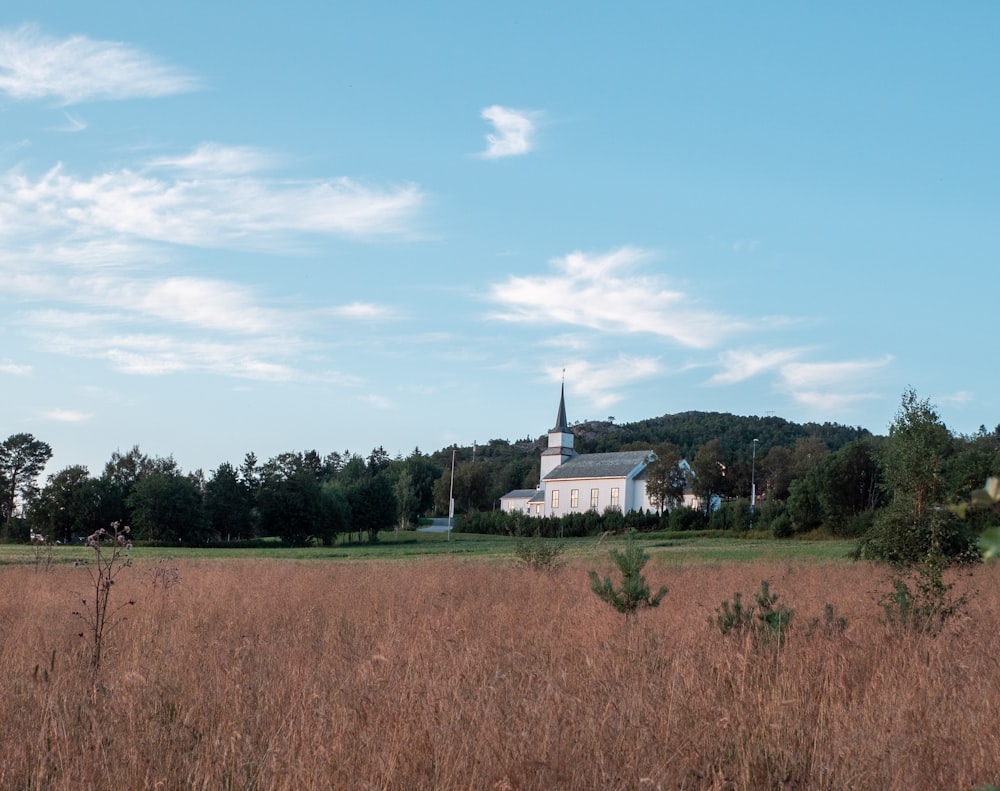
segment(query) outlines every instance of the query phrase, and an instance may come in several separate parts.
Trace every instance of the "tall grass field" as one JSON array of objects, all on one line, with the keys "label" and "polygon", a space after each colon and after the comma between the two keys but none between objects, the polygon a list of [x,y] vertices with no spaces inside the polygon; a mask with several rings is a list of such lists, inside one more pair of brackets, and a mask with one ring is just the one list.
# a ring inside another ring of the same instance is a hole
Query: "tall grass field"
[{"label": "tall grass field", "polygon": [[[649,563],[644,572],[652,587],[670,588],[661,606],[627,620],[590,591],[586,571],[613,572],[605,560],[570,558],[562,568],[541,572],[495,560],[452,558],[351,562],[186,559],[137,562],[116,578],[111,602],[136,602],[113,615],[96,671],[82,618],[72,615],[93,592],[85,568],[0,566],[0,788],[78,791],[82,789],[962,789],[1000,782],[1000,565],[950,577],[969,604],[933,638],[888,625],[877,600],[891,588],[884,569],[863,564],[794,561]],[[749,601],[763,578],[795,614],[784,642],[763,642],[710,625],[721,602],[740,590]],[[847,626],[833,629],[823,617],[828,603]]]}]

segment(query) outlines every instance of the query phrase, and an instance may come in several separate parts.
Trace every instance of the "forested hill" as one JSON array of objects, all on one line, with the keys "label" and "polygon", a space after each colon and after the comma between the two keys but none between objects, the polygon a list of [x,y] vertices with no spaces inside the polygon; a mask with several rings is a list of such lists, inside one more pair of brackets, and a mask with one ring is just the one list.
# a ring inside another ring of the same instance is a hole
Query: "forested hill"
[{"label": "forested hill", "polygon": [[[683,458],[693,459],[701,445],[716,439],[732,459],[749,459],[753,451],[753,440],[758,439],[757,454],[777,446],[792,447],[801,439],[811,437],[819,438],[830,451],[837,451],[855,439],[871,436],[871,432],[860,427],[851,427],[829,422],[799,424],[777,417],[738,416],[729,413],[691,411],[626,423],[618,424],[610,420],[587,420],[574,423],[571,427],[575,437],[575,450],[580,453],[609,452],[642,446],[651,447],[664,443],[677,445]],[[479,459],[507,460],[536,457],[547,445],[547,435],[513,441],[494,439],[475,448],[459,447],[455,458],[460,462],[472,460],[473,451]],[[432,459],[443,467],[450,463],[451,449],[447,448],[431,454]]]},{"label": "forested hill", "polygon": [[744,448],[750,454],[753,439],[759,439],[758,452],[776,446],[793,447],[798,440],[807,437],[818,437],[833,452],[856,439],[871,436],[871,432],[860,427],[851,427],[829,422],[821,424],[815,423],[797,424],[778,417],[739,416],[728,413],[690,411],[618,425],[607,421],[586,421],[573,426],[578,452],[602,452],[619,450],[623,446],[639,443],[654,445],[667,442],[677,445],[683,457],[692,458],[700,447],[711,440],[718,440],[726,450],[738,456]]}]

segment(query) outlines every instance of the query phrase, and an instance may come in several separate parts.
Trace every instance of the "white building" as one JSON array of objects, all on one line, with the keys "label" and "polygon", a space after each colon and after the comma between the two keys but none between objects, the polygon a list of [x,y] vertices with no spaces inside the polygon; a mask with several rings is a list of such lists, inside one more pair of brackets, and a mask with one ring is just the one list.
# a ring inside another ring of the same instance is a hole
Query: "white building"
[{"label": "white building", "polygon": [[593,510],[602,513],[611,508],[625,512],[637,510],[652,510],[653,506],[646,492],[645,475],[646,466],[657,458],[652,450],[629,451],[578,455],[573,448],[574,436],[567,423],[563,388],[561,394],[555,427],[548,432],[548,448],[542,453],[539,486],[537,490],[514,490],[501,497],[501,511],[519,511],[535,516],[561,516]]}]

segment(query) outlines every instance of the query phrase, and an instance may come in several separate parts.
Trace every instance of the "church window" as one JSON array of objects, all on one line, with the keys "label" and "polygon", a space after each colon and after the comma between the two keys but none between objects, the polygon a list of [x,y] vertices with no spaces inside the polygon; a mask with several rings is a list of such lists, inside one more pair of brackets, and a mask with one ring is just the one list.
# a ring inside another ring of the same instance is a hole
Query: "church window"
[{"label": "church window", "polygon": [[551,496],[551,509],[558,509],[559,505],[559,489],[553,489]]},{"label": "church window", "polygon": [[614,509],[619,509],[619,488],[615,487],[611,489],[610,503],[610,507]]},{"label": "church window", "polygon": [[590,508],[594,509],[598,509],[599,499],[599,488],[592,488],[590,495]]},{"label": "church window", "polygon": [[579,489],[572,489],[570,496],[570,505],[571,509],[577,509],[579,506]]}]

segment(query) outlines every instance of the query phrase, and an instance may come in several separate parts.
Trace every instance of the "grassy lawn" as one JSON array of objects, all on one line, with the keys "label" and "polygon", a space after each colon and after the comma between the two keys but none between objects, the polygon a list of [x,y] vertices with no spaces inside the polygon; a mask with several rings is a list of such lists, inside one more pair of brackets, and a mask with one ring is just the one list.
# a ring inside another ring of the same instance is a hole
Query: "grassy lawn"
[{"label": "grassy lawn", "polygon": [[[148,547],[137,545],[132,554],[134,560],[156,560],[164,557],[213,559],[230,558],[307,561],[318,560],[401,560],[425,557],[480,557],[486,559],[499,559],[512,557],[517,539],[505,536],[458,533],[446,534],[409,531],[382,532],[378,543],[342,539],[332,547],[285,547],[276,541],[273,546],[191,547]],[[855,544],[851,540],[776,540],[764,537],[747,537],[705,532],[661,532],[642,533],[638,539],[657,563],[675,563],[774,560],[844,560]],[[622,535],[564,539],[565,556],[583,559],[605,556],[607,549],[623,544]],[[0,564],[29,564],[46,561],[46,549],[37,554],[33,547],[23,544],[0,544]],[[54,546],[49,557],[52,563],[70,563],[88,558],[91,553],[84,545]]]}]

